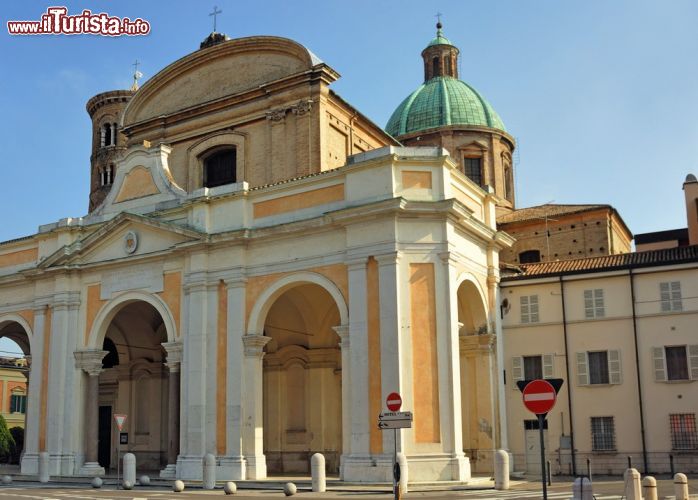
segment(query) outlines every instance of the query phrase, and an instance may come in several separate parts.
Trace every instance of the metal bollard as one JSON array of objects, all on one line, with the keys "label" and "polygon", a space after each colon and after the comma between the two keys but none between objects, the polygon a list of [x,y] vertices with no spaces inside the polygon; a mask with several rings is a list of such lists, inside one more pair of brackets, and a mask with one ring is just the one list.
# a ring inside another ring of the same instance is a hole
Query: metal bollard
[{"label": "metal bollard", "polygon": [[495,453],[495,490],[507,490],[510,488],[509,465],[509,454],[504,450],[499,449]]},{"label": "metal bollard", "polygon": [[670,454],[669,457],[670,471],[672,478],[675,474],[674,463],[674,458],[673,454]]},{"label": "metal bollard", "polygon": [[126,453],[123,457],[123,484],[130,484],[132,488],[136,483],[136,456],[132,453]]},{"label": "metal bollard", "polygon": [[326,492],[326,474],[325,457],[320,453],[314,453],[311,458],[312,491],[315,492]]},{"label": "metal bollard", "polygon": [[651,476],[646,476],[642,481],[643,492],[645,500],[658,500],[657,491],[657,487],[655,478]]},{"label": "metal bollard", "polygon": [[627,457],[628,467],[626,468],[631,469],[632,467],[632,461],[631,456],[628,455]]},{"label": "metal bollard", "polygon": [[203,476],[202,484],[202,488],[206,490],[212,490],[215,488],[216,478],[216,460],[214,455],[209,453],[204,456],[202,460]]},{"label": "metal bollard", "polygon": [[547,459],[546,464],[547,478],[548,486],[550,486],[552,485],[551,474],[551,461]]},{"label": "metal bollard", "polygon": [[591,467],[591,462],[590,458],[588,458],[586,459],[587,469],[587,475],[589,479],[590,482],[593,482],[592,478]]},{"label": "metal bollard", "polygon": [[49,468],[49,452],[40,452],[39,455],[38,470],[39,468],[39,483],[48,483],[50,479]]},{"label": "metal bollard", "polygon": [[573,500],[594,500],[593,491],[593,487],[591,483],[588,478],[583,477],[579,477],[574,480],[573,486]]},{"label": "metal bollard", "polygon": [[624,474],[625,490],[625,496],[627,500],[642,500],[642,496],[640,474],[637,470],[633,468],[628,468]]},{"label": "metal bollard", "polygon": [[397,455],[397,460],[400,467],[401,475],[400,473],[399,487],[401,495],[405,495],[408,491],[408,465],[406,457],[403,453],[399,452]]},{"label": "metal bollard", "polygon": [[675,500],[689,500],[689,496],[687,476],[682,473],[678,473],[674,475],[674,484]]}]

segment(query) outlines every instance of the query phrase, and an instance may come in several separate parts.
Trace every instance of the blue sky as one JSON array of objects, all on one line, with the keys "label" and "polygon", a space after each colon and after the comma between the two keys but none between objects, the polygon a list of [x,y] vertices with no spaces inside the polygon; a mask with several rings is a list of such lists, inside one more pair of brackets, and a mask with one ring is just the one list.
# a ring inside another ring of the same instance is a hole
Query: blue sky
[{"label": "blue sky", "polygon": [[[518,206],[526,206],[554,200],[558,203],[610,203],[618,209],[632,231],[637,233],[686,226],[681,187],[687,172],[698,173],[698,77],[696,23],[698,19],[698,1],[589,0],[415,1],[252,1],[214,0],[223,11],[218,28],[232,37],[265,34],[289,37],[302,42],[343,76],[332,88],[373,120],[383,126],[398,103],[422,81],[421,50],[434,35],[435,11],[442,11],[445,34],[461,49],[461,78],[477,88],[493,105],[518,143],[516,171]],[[34,233],[40,224],[87,213],[91,125],[84,104],[95,93],[130,86],[133,60],[138,59],[146,78],[195,49],[211,30],[210,12],[215,2],[188,1],[150,2],[123,0],[116,2],[74,2],[8,1],[2,3],[3,32],[0,38],[0,136],[2,155],[0,159],[0,241]],[[19,19],[38,20],[49,5],[66,5],[72,14],[87,8],[112,15],[145,18],[152,24],[152,34],[142,37],[57,36],[11,37],[6,32],[5,21]]]}]

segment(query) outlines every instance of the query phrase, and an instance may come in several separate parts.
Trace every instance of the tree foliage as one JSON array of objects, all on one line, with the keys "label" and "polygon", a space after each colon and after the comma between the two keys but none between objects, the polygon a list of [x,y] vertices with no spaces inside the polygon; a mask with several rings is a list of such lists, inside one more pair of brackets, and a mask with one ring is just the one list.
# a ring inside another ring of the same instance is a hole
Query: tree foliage
[{"label": "tree foliage", "polygon": [[6,457],[10,454],[13,449],[15,445],[15,441],[13,437],[8,428],[7,423],[4,417],[0,414],[0,455]]}]

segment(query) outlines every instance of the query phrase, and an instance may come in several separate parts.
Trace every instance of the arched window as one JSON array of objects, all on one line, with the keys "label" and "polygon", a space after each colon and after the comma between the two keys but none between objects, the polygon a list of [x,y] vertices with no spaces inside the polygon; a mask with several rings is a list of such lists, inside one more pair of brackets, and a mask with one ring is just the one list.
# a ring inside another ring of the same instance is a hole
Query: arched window
[{"label": "arched window", "polygon": [[445,75],[448,76],[452,76],[452,61],[450,57],[446,57],[445,62]]},{"label": "arched window", "polygon": [[104,134],[103,132],[103,146],[108,146],[112,145],[112,128],[111,124],[107,123],[103,125]]},{"label": "arched window", "polygon": [[513,182],[511,168],[507,165],[504,169],[504,198],[510,201],[514,200],[513,199]]},{"label": "arched window", "polygon": [[203,186],[208,188],[236,182],[236,148],[230,148],[217,151],[211,154],[204,159],[203,178]]},{"label": "arched window", "polygon": [[112,136],[111,138],[112,140],[111,144],[115,146],[117,145],[117,123],[113,123],[112,126]]},{"label": "arched window", "polygon": [[440,76],[440,62],[439,57],[434,57],[434,58],[432,62],[433,68],[432,66],[433,73],[432,77]]},{"label": "arched window", "polygon": [[540,250],[529,250],[519,253],[519,263],[523,264],[530,263],[535,263],[540,262]]}]

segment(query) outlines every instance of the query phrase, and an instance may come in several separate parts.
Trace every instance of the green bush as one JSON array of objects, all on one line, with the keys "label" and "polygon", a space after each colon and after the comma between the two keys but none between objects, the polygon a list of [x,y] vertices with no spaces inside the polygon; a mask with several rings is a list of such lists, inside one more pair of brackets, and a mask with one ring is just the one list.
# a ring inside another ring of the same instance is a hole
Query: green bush
[{"label": "green bush", "polygon": [[5,457],[8,459],[15,445],[15,441],[13,437],[8,428],[7,423],[4,417],[0,414],[0,456]]}]

